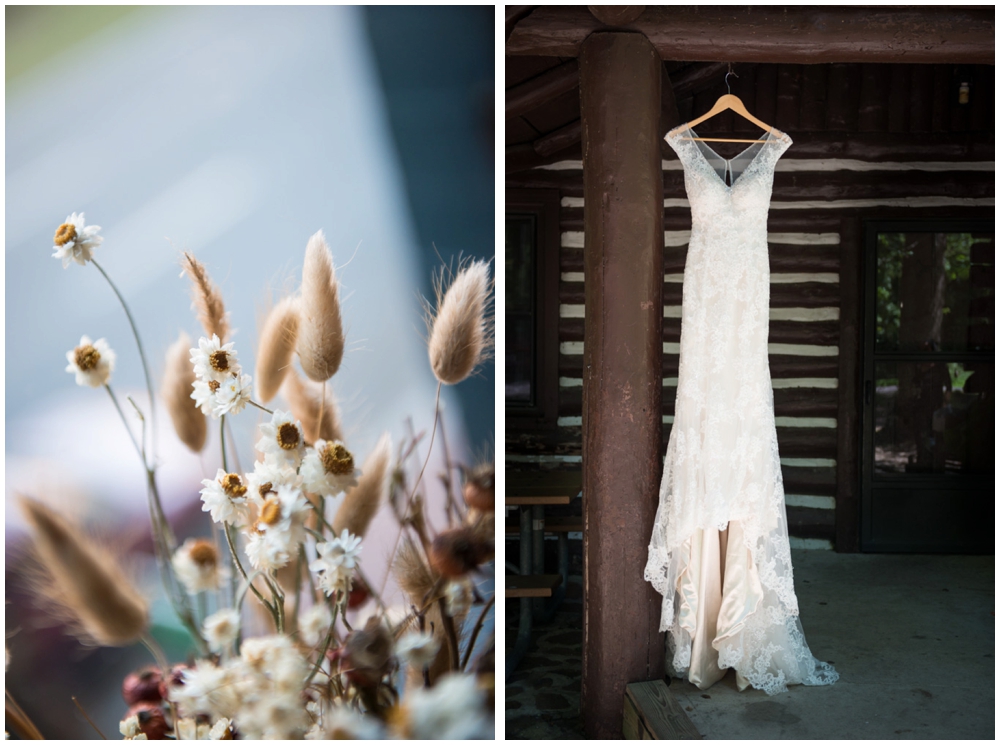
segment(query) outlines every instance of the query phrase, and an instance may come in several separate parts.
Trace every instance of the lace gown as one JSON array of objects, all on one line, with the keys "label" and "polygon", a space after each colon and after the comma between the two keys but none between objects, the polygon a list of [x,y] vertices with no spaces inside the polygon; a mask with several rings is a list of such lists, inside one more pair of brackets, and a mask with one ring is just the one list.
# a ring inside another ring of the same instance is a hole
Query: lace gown
[{"label": "lace gown", "polygon": [[771,694],[785,690],[788,684],[830,685],[839,677],[831,666],[814,658],[805,642],[794,589],[767,351],[770,283],[766,224],[776,161],[792,142],[786,133],[770,132],[731,160],[721,158],[683,125],[665,136],[682,163],[693,220],[684,274],[680,357],[675,412],[665,459],[657,514],[644,575],[663,597],[660,631],[667,631],[675,672],[704,690],[721,678],[727,668],[735,669],[740,690],[750,685]]}]

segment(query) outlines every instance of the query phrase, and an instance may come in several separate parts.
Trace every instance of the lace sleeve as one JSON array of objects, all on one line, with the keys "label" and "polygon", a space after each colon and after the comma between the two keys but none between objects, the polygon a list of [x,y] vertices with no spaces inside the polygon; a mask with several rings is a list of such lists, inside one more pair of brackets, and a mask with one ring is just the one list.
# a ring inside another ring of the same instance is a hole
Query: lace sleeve
[{"label": "lace sleeve", "polygon": [[665,136],[664,139],[677,154],[682,163],[684,163],[686,149],[683,142],[679,139],[680,135],[684,130],[686,126],[684,123],[670,130]]}]

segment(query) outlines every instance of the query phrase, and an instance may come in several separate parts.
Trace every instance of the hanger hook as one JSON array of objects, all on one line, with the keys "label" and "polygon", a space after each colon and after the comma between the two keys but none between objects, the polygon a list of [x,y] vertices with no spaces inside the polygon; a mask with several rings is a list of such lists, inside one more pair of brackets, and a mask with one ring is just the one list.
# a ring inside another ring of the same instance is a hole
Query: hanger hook
[{"label": "hanger hook", "polygon": [[725,83],[727,87],[727,94],[731,94],[731,90],[729,82],[729,76],[732,75],[738,78],[738,76],[732,69],[732,64],[728,62],[729,68],[726,74],[725,79]]}]

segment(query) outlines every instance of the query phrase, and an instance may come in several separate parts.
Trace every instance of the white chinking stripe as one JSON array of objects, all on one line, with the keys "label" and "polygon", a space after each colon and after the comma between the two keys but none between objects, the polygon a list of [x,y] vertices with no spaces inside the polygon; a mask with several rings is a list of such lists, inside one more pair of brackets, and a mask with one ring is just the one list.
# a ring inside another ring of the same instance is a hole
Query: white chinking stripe
[{"label": "white chinking stripe", "polygon": [[[775,427],[784,427],[836,428],[837,423],[835,419],[829,418],[805,417],[775,417]],[[582,415],[580,416],[565,416],[557,418],[557,427],[582,427]],[[663,415],[662,420],[663,424],[672,424],[674,417],[670,415]]]},{"label": "white chinking stripe", "polygon": [[[962,162],[940,161],[888,162],[871,162],[852,159],[801,159],[790,158],[777,161],[775,171],[783,172],[836,171],[840,170],[859,171],[930,171],[935,172],[958,171],[982,171],[986,172],[995,170],[995,161],[976,161]],[[539,170],[583,170],[582,160],[566,160],[535,167]],[[663,171],[679,171],[683,170],[680,160],[661,160],[661,166]]]},{"label": "white chinking stripe", "polygon": [[[773,354],[797,356],[838,356],[839,348],[835,346],[801,345],[791,344],[768,344],[768,354]],[[560,355],[582,355],[584,342],[575,341],[571,342],[560,342]],[[679,343],[663,342],[663,354],[679,354]]]},{"label": "white chinking stripe", "polygon": [[[838,388],[838,378],[774,378],[772,382],[772,389],[810,388],[833,389]],[[560,388],[572,388],[583,387],[583,378],[560,377],[558,383]],[[677,377],[662,378],[662,386],[676,388],[678,381]]]},{"label": "white chinking stripe", "polygon": [[[839,210],[886,206],[890,207],[919,208],[962,206],[995,206],[995,198],[973,198],[930,196],[868,199],[777,201],[770,202],[770,210],[790,210],[823,209]],[[686,209],[690,207],[689,200],[682,198],[665,198],[663,204],[666,209]],[[582,208],[584,200],[578,197],[562,197],[561,206],[571,208]]]},{"label": "white chinking stripe", "polygon": [[[768,243],[773,244],[798,245],[840,245],[840,233],[775,232],[767,234]],[[676,247],[685,246],[689,243],[691,231],[664,231],[664,247]],[[565,248],[584,248],[584,231],[562,231],[561,236],[561,246]]]}]

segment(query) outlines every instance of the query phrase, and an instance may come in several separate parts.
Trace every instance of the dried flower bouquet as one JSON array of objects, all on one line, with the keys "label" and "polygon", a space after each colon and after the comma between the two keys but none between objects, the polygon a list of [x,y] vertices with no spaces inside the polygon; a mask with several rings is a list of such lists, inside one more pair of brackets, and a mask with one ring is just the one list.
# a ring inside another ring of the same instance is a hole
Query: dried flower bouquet
[{"label": "dried flower bouquet", "polygon": [[[129,708],[119,727],[125,739],[493,738],[494,655],[492,639],[478,639],[495,598],[480,595],[473,580],[494,557],[494,489],[492,461],[463,470],[462,500],[454,497],[453,473],[437,409],[419,474],[409,483],[406,466],[416,458],[421,437],[413,434],[394,451],[385,434],[359,467],[343,437],[338,407],[326,383],[342,365],[345,340],[335,265],[322,231],[307,241],[300,292],[276,303],[263,322],[253,378],[244,372],[230,330],[223,296],[200,261],[185,253],[182,262],[204,334],[195,345],[183,332],[167,352],[159,394],[181,441],[195,453],[204,449],[210,421],[219,430],[219,469],[202,483],[201,502],[211,521],[211,537],[177,538],[170,527],[158,494],[154,437],[156,407],[151,370],[129,307],[94,255],[102,240],[99,229],[74,212],[55,232],[55,256],[67,266],[92,264],[106,278],[128,317],[138,346],[149,398],[146,411],[130,398],[126,409],[110,385],[117,358],[106,340],[83,337],[66,358],[79,386],[104,387],[144,465],[155,555],[167,597],[193,639],[196,657],[169,662],[149,631],[149,602],[106,549],[44,502],[21,496],[52,605],[86,643],[114,647],[144,642],[156,662],[126,677],[121,691]],[[428,305],[428,351],[440,401],[441,386],[462,383],[491,353],[493,284],[487,262],[465,262],[448,283],[442,271],[434,307]],[[390,566],[410,606],[393,615],[364,571],[364,537],[382,503],[389,504],[400,526]],[[448,528],[434,536],[428,525],[421,489],[435,439],[445,452]],[[249,406],[262,410],[252,471],[242,472],[227,445],[231,421]],[[42,734],[7,694],[7,717],[23,738],[38,739]],[[362,628],[351,628],[346,612],[370,601],[374,610]],[[269,628],[262,637],[249,634],[254,615]],[[287,410],[265,407],[279,392],[287,402]]]}]

